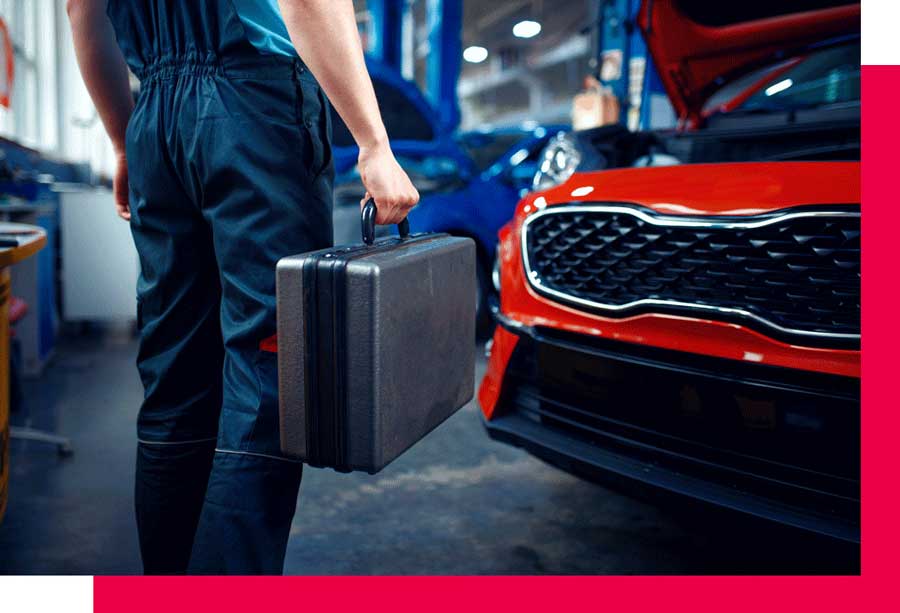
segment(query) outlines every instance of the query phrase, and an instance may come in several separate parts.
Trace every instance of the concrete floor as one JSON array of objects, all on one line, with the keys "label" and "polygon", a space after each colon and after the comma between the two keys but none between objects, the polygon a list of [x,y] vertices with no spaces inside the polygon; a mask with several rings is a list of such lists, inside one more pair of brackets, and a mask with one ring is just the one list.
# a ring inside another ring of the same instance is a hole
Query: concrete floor
[{"label": "concrete floor", "polygon": [[[581,574],[674,573],[683,574],[858,573],[860,548],[836,544],[775,526],[699,507],[643,502],[563,473],[516,449],[488,440],[473,402],[379,475],[344,475],[325,470],[306,469],[287,557],[287,574]],[[65,433],[73,439],[75,456],[61,459],[47,446],[17,441],[12,446],[10,500],[6,519],[0,527],[0,574],[131,574],[141,570],[132,511],[132,474],[134,450],[134,419],[142,395],[134,364],[136,343],[128,338],[100,340],[91,336],[65,340],[42,379],[25,382],[32,425]],[[16,414],[13,422],[22,424],[26,415]]]}]

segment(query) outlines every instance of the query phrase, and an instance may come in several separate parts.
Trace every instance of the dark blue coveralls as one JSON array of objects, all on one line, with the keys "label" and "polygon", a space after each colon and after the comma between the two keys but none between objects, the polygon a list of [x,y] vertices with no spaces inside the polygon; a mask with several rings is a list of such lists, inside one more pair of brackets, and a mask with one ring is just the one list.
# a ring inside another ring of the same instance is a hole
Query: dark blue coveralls
[{"label": "dark blue coveralls", "polygon": [[298,58],[262,54],[247,41],[239,16],[229,0],[109,0],[108,12],[127,62],[140,81],[140,93],[127,132],[132,232],[142,265],[138,284],[139,368],[146,394],[139,416],[135,499],[142,556],[146,573],[281,573],[303,465],[280,455],[277,412],[277,355],[263,348],[276,331],[275,266],[281,257],[331,246],[332,171],[327,102],[319,86]]}]

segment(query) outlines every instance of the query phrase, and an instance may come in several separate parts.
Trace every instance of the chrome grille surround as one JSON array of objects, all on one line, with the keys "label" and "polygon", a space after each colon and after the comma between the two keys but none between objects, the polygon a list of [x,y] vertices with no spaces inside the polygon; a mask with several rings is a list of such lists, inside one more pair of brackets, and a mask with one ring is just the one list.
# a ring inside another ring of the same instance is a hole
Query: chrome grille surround
[{"label": "chrome grille surround", "polygon": [[[531,232],[536,222],[552,215],[584,215],[628,216],[647,226],[656,226],[663,229],[682,229],[722,233],[731,230],[739,232],[783,224],[796,220],[812,219],[825,220],[832,218],[836,220],[861,219],[857,205],[826,207],[795,207],[761,215],[747,216],[715,216],[661,215],[643,207],[617,203],[603,204],[565,205],[550,206],[527,217],[523,223],[521,233],[521,246],[524,269],[530,286],[538,293],[559,302],[597,312],[605,316],[624,317],[638,312],[684,313],[731,321],[737,319],[748,323],[749,327],[809,341],[859,342],[859,331],[825,331],[785,325],[739,304],[713,304],[660,297],[648,297],[619,302],[605,301],[577,295],[544,279],[531,260],[530,247]],[[857,305],[859,293],[857,280]]]}]

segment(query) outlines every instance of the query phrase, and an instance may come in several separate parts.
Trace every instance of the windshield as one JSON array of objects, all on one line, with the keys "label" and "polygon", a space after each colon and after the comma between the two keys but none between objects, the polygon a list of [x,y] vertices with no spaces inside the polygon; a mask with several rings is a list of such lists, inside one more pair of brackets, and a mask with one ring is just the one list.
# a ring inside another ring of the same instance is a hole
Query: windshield
[{"label": "windshield", "polygon": [[737,110],[741,111],[780,111],[810,108],[841,103],[856,102],[860,101],[860,43],[857,42],[814,52],[797,65],[776,77],[748,98]]},{"label": "windshield", "polygon": [[524,133],[511,132],[509,133],[472,133],[464,134],[459,137],[459,143],[472,160],[480,173],[491,166],[520,141],[524,138]]},{"label": "windshield", "polygon": [[733,104],[736,99],[768,76],[782,70],[796,59],[792,59],[765,66],[729,82],[718,90],[707,99],[702,109],[702,114],[707,115],[725,109],[729,102]]}]

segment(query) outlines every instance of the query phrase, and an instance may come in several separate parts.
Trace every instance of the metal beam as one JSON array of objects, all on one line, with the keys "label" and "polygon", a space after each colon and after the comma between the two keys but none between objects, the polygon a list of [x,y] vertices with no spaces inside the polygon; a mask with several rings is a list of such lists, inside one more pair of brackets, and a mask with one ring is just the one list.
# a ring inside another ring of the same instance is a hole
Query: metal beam
[{"label": "metal beam", "polygon": [[627,106],[628,70],[630,44],[628,26],[630,0],[604,0],[601,7],[599,16],[601,21],[599,25],[600,37],[600,55],[599,62],[601,79],[605,85],[609,86],[618,99],[623,110]]},{"label": "metal beam", "polygon": [[429,46],[430,52],[427,61],[426,77],[428,94],[438,110],[439,119],[446,128],[452,130],[458,126],[460,118],[456,89],[461,67],[462,44],[461,42],[463,14],[462,9],[462,0],[428,0],[427,5]]},{"label": "metal beam", "polygon": [[601,79],[605,85],[609,86],[619,100],[622,111],[620,120],[633,130],[649,126],[649,102],[647,84],[653,71],[645,42],[636,24],[636,20],[641,4],[641,0],[603,0],[599,13],[600,51],[599,62]]},{"label": "metal beam", "polygon": [[368,0],[367,7],[372,20],[370,33],[371,37],[370,48],[371,55],[391,67],[402,70],[403,59],[402,57],[403,39],[402,35],[403,29],[404,13],[407,9],[405,0]]}]

